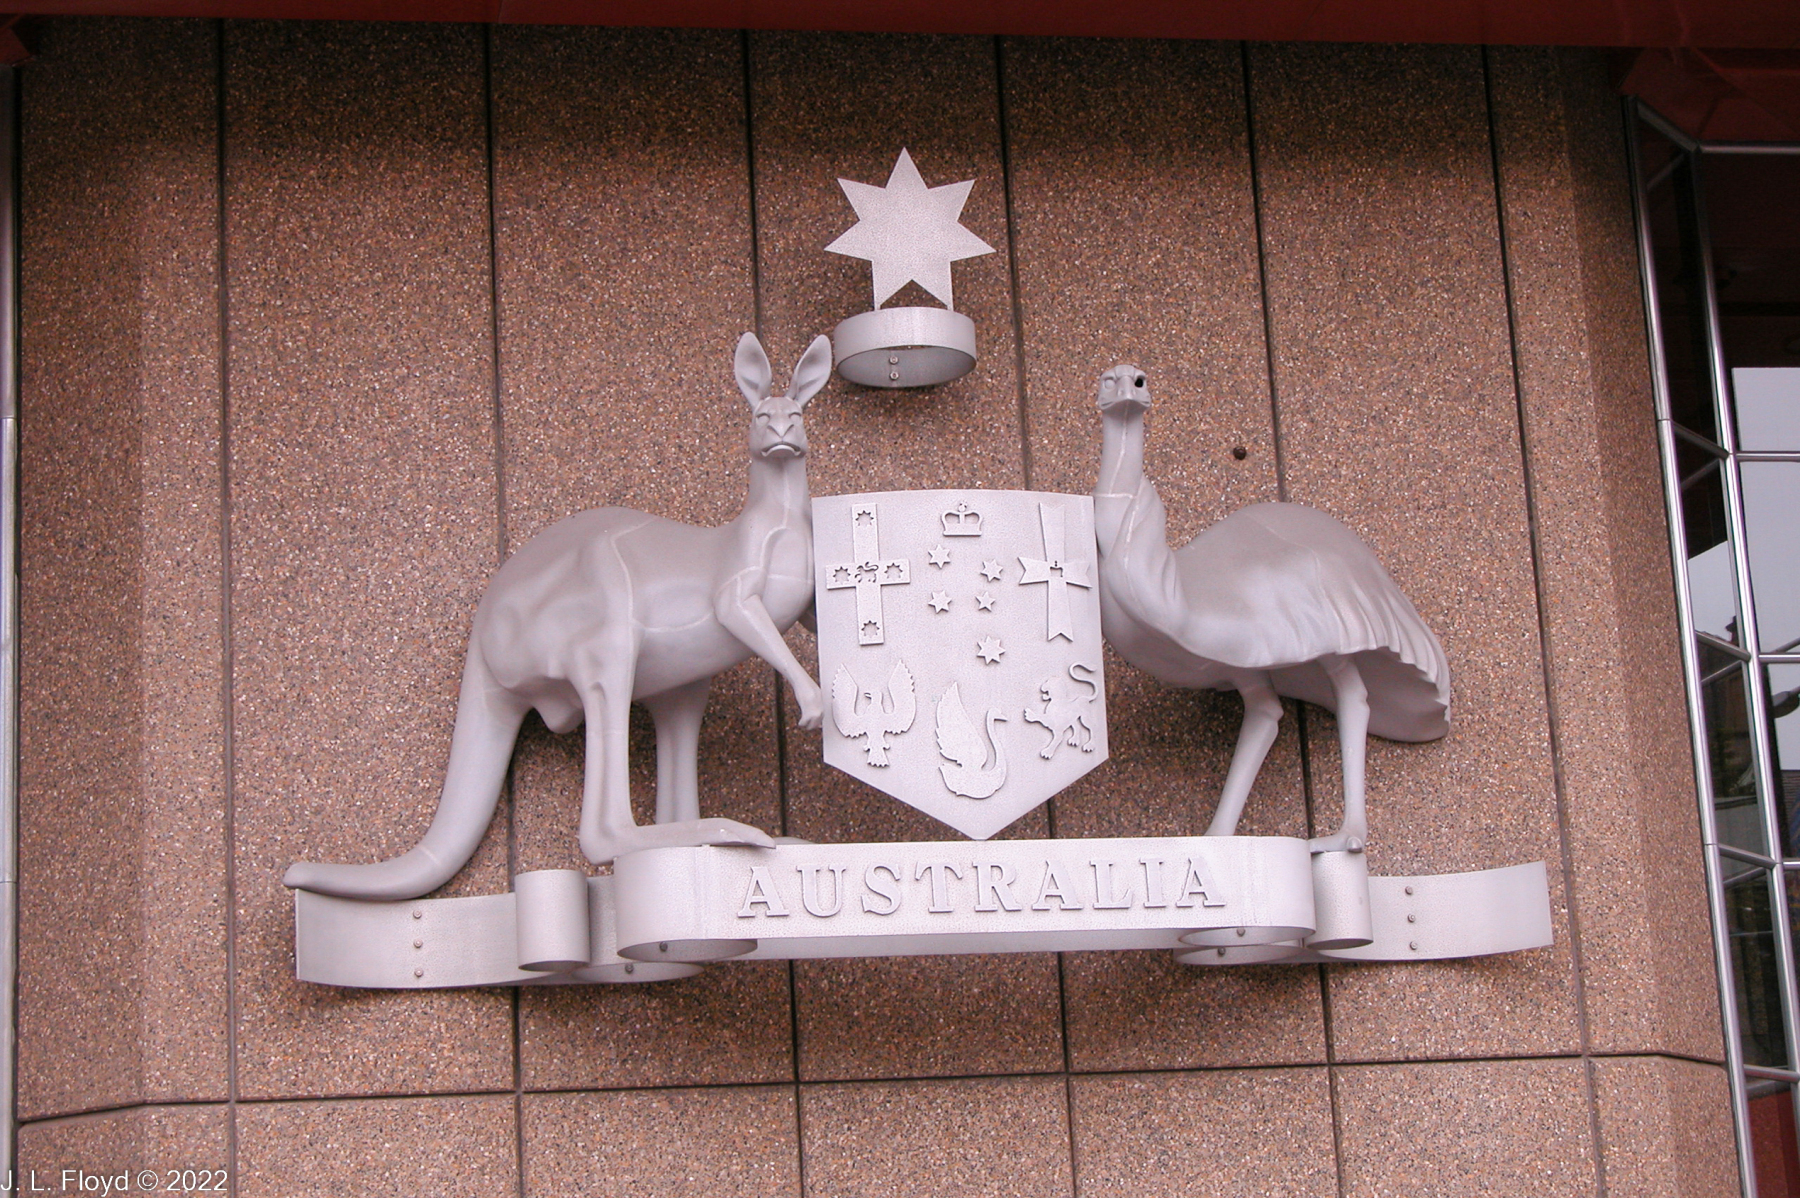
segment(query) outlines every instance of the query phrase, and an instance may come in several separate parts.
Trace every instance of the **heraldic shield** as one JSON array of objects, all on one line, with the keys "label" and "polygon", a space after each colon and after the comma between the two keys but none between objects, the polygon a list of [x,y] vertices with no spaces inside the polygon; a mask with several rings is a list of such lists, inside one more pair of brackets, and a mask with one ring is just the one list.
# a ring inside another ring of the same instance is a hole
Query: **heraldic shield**
[{"label": "heraldic shield", "polygon": [[813,513],[820,674],[828,697],[823,754],[828,763],[976,839],[989,838],[1100,764],[1108,755],[1096,553],[1090,497],[1025,491],[945,490],[892,492],[815,498]]}]

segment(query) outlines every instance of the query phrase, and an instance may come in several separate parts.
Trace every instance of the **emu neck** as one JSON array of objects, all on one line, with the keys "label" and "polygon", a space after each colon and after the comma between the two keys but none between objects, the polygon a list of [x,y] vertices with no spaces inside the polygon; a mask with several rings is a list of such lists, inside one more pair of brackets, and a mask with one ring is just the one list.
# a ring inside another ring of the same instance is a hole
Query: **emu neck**
[{"label": "emu neck", "polygon": [[1094,494],[1096,506],[1096,531],[1101,547],[1113,545],[1132,500],[1136,497],[1143,479],[1144,451],[1144,429],[1141,408],[1104,413],[1101,464]]}]

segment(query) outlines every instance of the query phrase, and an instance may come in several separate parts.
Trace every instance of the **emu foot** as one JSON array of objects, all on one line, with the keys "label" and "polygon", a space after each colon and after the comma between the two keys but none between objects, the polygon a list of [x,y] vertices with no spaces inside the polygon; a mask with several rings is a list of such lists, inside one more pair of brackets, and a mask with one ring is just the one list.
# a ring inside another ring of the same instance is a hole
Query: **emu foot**
[{"label": "emu foot", "polygon": [[595,865],[610,861],[620,855],[649,848],[718,845],[776,847],[776,840],[758,828],[732,820],[720,818],[702,819],[632,827],[594,847],[597,851],[583,851]]},{"label": "emu foot", "polygon": [[1365,849],[1366,833],[1358,833],[1347,830],[1341,830],[1333,836],[1316,838],[1309,841],[1309,851],[1314,854],[1337,851],[1361,852]]}]

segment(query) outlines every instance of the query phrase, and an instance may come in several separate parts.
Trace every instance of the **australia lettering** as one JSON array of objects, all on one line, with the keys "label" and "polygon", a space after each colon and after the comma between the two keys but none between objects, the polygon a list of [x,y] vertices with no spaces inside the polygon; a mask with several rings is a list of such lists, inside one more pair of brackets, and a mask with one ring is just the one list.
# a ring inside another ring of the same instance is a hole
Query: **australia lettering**
[{"label": "australia lettering", "polygon": [[1171,908],[1222,908],[1229,902],[1204,856],[1042,859],[1022,863],[981,857],[939,857],[871,863],[858,871],[845,864],[806,864],[779,871],[755,864],[743,874],[736,915],[743,920],[789,919],[800,913],[828,921],[847,912],[886,917],[910,910],[929,914],[1160,910]]}]

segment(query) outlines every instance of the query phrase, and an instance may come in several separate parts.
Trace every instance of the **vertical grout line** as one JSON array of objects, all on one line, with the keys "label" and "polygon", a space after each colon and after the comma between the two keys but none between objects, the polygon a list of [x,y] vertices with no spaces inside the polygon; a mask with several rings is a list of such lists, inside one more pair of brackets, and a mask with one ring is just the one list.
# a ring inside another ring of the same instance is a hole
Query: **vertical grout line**
[{"label": "vertical grout line", "polygon": [[235,1198],[239,1191],[238,1100],[237,899],[235,857],[235,701],[232,593],[233,589],[231,394],[227,185],[228,181],[227,134],[227,41],[225,20],[215,22],[216,221],[219,388],[219,433],[221,701],[221,751],[224,847],[227,1091],[226,1144],[229,1194]]},{"label": "vertical grout line", "polygon": [[[1024,489],[1034,486],[1034,464],[1031,438],[1026,331],[1019,266],[1019,239],[1008,89],[1006,38],[996,35],[992,40],[998,134],[1006,233],[1010,312],[1013,329],[1018,431]],[[1055,953],[1065,1124],[1071,1193],[1080,1198],[1081,1178],[1075,1135],[1075,1108],[1072,1053],[1068,1012],[1069,1008],[1065,953]],[[1059,838],[1055,797],[1045,804],[1046,834],[1051,839]]]},{"label": "vertical grout line", "polygon": [[760,230],[757,203],[757,170],[753,94],[752,43],[749,29],[740,30],[740,56],[742,75],[743,104],[750,246],[750,259],[754,330],[759,339],[764,335],[764,317],[761,292],[762,286],[760,267]]},{"label": "vertical grout line", "polygon": [[1495,231],[1499,252],[1523,482],[1523,493],[1532,568],[1554,798],[1575,991],[1577,1021],[1598,1198],[1607,1198],[1607,1187],[1583,967],[1581,928],[1576,894],[1573,850],[1570,840],[1567,793],[1554,656],[1551,650],[1551,630],[1529,434],[1513,280],[1514,265],[1511,253],[1495,107],[1490,47],[1480,48],[1494,201]]},{"label": "vertical grout line", "polygon": [[[498,245],[496,139],[493,63],[493,25],[484,23],[481,36],[486,201],[486,231],[488,246],[493,449],[493,474],[495,485],[496,565],[504,563],[508,552],[503,391],[501,367],[501,291],[498,274]],[[515,1171],[518,1198],[527,1198],[525,1139],[523,1122],[522,989],[515,985],[509,988],[510,1042],[513,1102]],[[518,871],[520,858],[513,788],[513,767],[509,764],[502,785],[506,822],[508,887]]]},{"label": "vertical grout line", "polygon": [[[751,282],[754,332],[760,341],[765,336],[760,261],[761,254],[754,107],[752,39],[749,29],[739,30]],[[798,1010],[797,963],[791,960],[786,963],[789,1016],[791,1084],[793,1098],[797,1195],[804,1198],[806,1185]],[[777,791],[780,833],[789,836],[788,740],[783,699],[784,683],[777,674],[772,685],[776,747]]]},{"label": "vertical grout line", "polygon": [[[1275,463],[1278,501],[1288,501],[1285,448],[1282,435],[1275,328],[1270,294],[1259,141],[1257,135],[1251,48],[1249,42],[1239,42],[1240,74],[1244,107],[1246,141],[1256,246],[1259,299],[1262,318],[1273,459]],[[1338,1070],[1328,965],[1316,966],[1332,1132],[1334,1174],[1337,1193],[1342,1198],[1346,1191]],[[1310,728],[1304,703],[1295,702],[1294,713],[1301,772],[1303,807],[1309,837],[1315,833],[1315,790],[1310,748]]]},{"label": "vertical grout line", "polygon": [[1246,146],[1249,164],[1253,219],[1256,237],[1259,295],[1263,324],[1266,375],[1268,384],[1271,422],[1272,450],[1277,476],[1277,499],[1286,502],[1288,497],[1277,381],[1277,363],[1273,318],[1269,295],[1267,262],[1259,150],[1257,138],[1250,49],[1248,42],[1240,42],[1240,59],[1245,118]]},{"label": "vertical grout line", "polygon": [[[1018,263],[1018,230],[1015,201],[1013,161],[1009,127],[1010,115],[1007,103],[1007,81],[1004,37],[995,36],[993,42],[999,143],[1006,231],[1011,317],[1013,323],[1015,368],[1018,397],[1018,428],[1021,452],[1021,465],[1024,490],[1033,488],[1033,458],[1030,434],[1025,327]],[[1055,813],[1051,810],[1049,817],[1053,823]],[[1049,835],[1056,836],[1053,826]]]},{"label": "vertical grout line", "polygon": [[[1342,1198],[1347,1194],[1344,1167],[1343,1134],[1339,1093],[1339,1066],[1334,1062],[1327,1062],[1328,1097],[1331,1115],[1335,1179],[1337,1194]],[[1327,966],[1322,963],[1319,967],[1323,991],[1324,974]],[[1328,1057],[1332,1055],[1330,1036],[1327,1030]],[[1329,1030],[1329,1019],[1326,1024]]]}]

